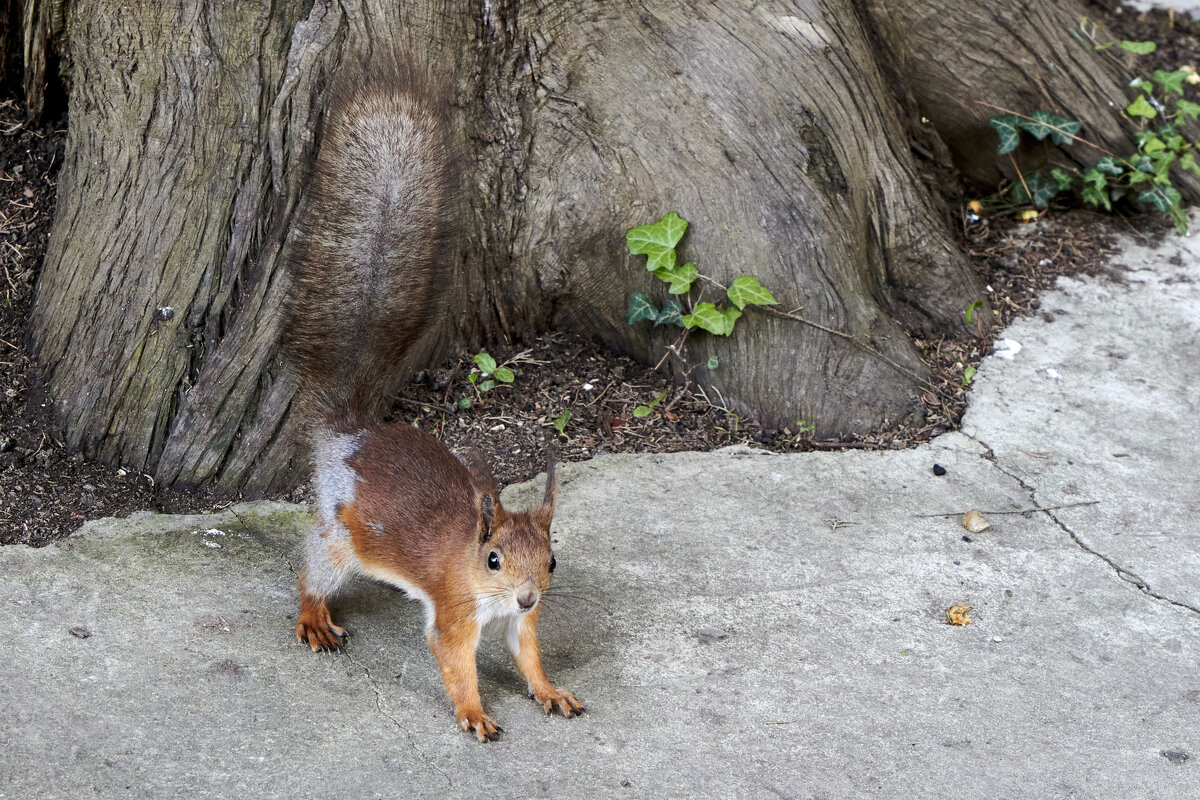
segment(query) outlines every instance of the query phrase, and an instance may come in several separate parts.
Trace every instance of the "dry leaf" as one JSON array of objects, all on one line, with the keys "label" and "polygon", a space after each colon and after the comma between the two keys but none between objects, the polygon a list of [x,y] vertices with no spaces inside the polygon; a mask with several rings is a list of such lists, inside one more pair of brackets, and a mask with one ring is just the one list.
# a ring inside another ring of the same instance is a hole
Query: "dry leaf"
[{"label": "dry leaf", "polygon": [[1035,210],[1030,210],[1026,210],[1021,212],[1016,215],[1016,219],[1021,222],[1032,222],[1037,220],[1040,214]]},{"label": "dry leaf", "polygon": [[955,626],[965,626],[971,624],[972,620],[968,613],[973,609],[969,604],[961,603],[953,605],[946,610],[946,623]]},{"label": "dry leaf", "polygon": [[983,209],[982,203],[977,200],[973,200],[967,203],[967,209],[976,214],[982,213]]},{"label": "dry leaf", "polygon": [[990,527],[990,523],[983,515],[980,511],[973,509],[963,514],[961,521],[962,526],[972,533],[978,533]]}]

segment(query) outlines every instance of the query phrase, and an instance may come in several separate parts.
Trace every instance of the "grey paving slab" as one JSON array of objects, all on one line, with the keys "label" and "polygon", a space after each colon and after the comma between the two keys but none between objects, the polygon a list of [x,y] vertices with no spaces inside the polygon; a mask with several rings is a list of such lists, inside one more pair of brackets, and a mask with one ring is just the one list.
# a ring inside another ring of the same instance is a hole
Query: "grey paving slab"
[{"label": "grey paving slab", "polygon": [[[1125,282],[1068,281],[1042,298],[1043,316],[1019,322],[1004,334],[1023,345],[1011,362],[992,356],[981,367],[963,431],[910,451],[781,456],[744,449],[656,456],[608,456],[565,466],[556,523],[557,585],[575,596],[549,604],[541,624],[546,668],[589,707],[582,719],[543,718],[498,641],[480,649],[484,705],[507,731],[502,741],[484,746],[458,730],[423,638],[420,606],[367,581],[351,586],[334,607],[352,634],[346,654],[317,656],[294,641],[296,548],[308,521],[306,509],[278,504],[244,506],[214,518],[153,516],[96,522],[57,547],[0,549],[0,637],[9,645],[0,665],[0,798],[444,797],[472,793],[493,797],[1194,798],[1200,794],[1200,594],[1197,590],[1196,486],[1197,285],[1200,275],[1192,239],[1170,238],[1156,251],[1128,249]],[[949,513],[1092,502],[1047,513],[991,514],[992,528],[969,535]],[[944,625],[944,609],[959,601],[973,606],[971,626]],[[505,503],[518,506],[538,495],[537,484],[509,487]]]}]

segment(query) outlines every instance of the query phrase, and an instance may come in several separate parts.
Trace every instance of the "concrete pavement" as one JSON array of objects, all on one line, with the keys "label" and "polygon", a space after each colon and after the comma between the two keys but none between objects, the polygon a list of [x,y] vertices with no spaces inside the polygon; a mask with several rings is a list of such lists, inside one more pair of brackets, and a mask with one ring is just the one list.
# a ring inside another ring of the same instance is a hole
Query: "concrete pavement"
[{"label": "concrete pavement", "polygon": [[[589,708],[581,719],[543,718],[497,640],[480,648],[484,705],[506,730],[503,740],[483,747],[458,729],[423,637],[421,607],[378,585],[355,583],[335,606],[352,635],[345,655],[314,655],[294,640],[296,546],[308,521],[303,509],[279,504],[248,505],[215,517],[150,516],[92,523],[61,546],[0,548],[0,637],[9,647],[0,664],[0,798],[447,797],[597,797],[1194,798],[1200,795],[1200,459],[1200,239],[1172,237],[1155,249],[1125,246],[1122,281],[1066,280],[1042,298],[1042,316],[1019,321],[1003,335],[1022,346],[1011,360],[990,356],[980,368],[963,430],[911,451],[774,455],[745,449],[655,456],[610,456],[564,466],[556,524],[557,586],[575,595],[549,603],[541,627],[546,669]],[[1064,505],[1048,513],[989,513],[992,528],[969,535],[956,516],[970,508],[1001,512]],[[972,625],[944,625],[944,610],[955,602],[971,604]],[[510,487],[505,504],[533,502],[538,485]]]}]

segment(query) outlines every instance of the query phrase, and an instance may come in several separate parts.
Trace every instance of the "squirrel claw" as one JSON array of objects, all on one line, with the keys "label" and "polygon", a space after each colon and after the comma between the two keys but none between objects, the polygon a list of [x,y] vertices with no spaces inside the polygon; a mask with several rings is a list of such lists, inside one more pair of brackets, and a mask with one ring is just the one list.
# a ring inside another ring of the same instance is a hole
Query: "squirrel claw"
[{"label": "squirrel claw", "polygon": [[543,696],[533,698],[542,704],[546,716],[551,716],[556,708],[565,718],[571,718],[583,714],[586,709],[574,697],[570,692],[564,689],[555,687]]},{"label": "squirrel claw", "polygon": [[504,729],[485,714],[480,714],[476,720],[466,716],[460,718],[459,723],[463,730],[469,732],[474,732],[479,742],[484,743],[498,740]]},{"label": "squirrel claw", "polygon": [[314,652],[332,652],[342,649],[348,636],[347,631],[327,620],[323,625],[317,626],[302,620],[295,625],[297,638],[300,642],[308,644]]}]

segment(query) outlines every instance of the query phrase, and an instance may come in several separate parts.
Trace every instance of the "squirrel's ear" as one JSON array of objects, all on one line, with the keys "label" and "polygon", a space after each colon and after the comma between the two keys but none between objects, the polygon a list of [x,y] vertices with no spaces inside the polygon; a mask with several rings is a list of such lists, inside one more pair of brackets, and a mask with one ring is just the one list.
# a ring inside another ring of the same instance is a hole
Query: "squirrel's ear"
[{"label": "squirrel's ear", "polygon": [[556,465],[553,451],[551,451],[547,469],[546,484],[542,504],[534,513],[537,524],[548,533],[555,511],[558,487],[558,481]]},{"label": "squirrel's ear", "polygon": [[492,537],[495,508],[493,495],[489,492],[483,494],[481,498],[480,505],[481,526],[480,527],[480,543],[485,543]]},{"label": "squirrel's ear", "polygon": [[489,465],[485,456],[478,448],[471,446],[461,453],[455,453],[456,457],[467,469],[471,477],[472,483],[477,490],[481,493],[495,492],[495,481]]}]

